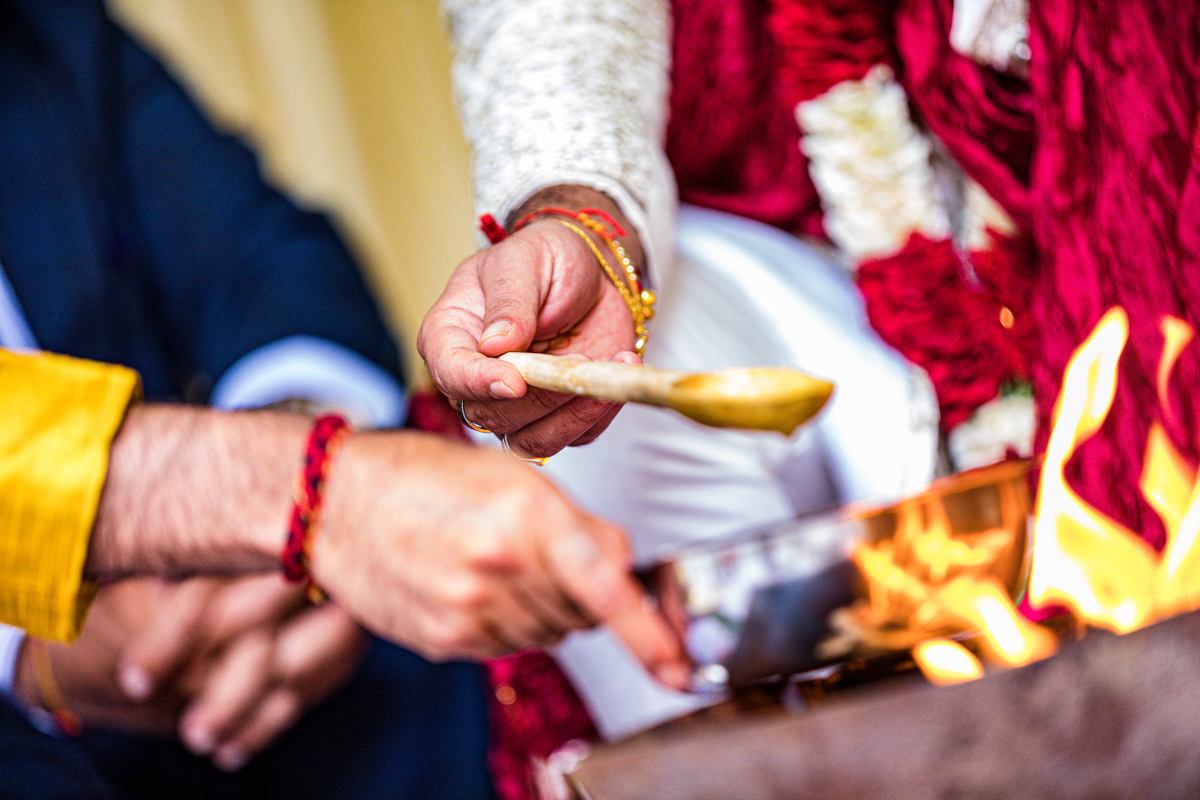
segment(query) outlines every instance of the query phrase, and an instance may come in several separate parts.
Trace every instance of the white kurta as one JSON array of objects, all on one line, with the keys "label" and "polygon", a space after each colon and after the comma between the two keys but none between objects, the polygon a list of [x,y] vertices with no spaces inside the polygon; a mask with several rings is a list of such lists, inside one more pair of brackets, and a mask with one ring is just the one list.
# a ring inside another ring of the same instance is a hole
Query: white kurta
[{"label": "white kurta", "polygon": [[[697,371],[737,365],[791,365],[836,382],[835,397],[817,421],[791,436],[711,429],[666,410],[628,406],[595,444],[557,454],[544,469],[585,507],[627,527],[637,557],[650,560],[687,541],[725,534],[853,500],[889,500],[919,489],[932,478],[937,452],[936,402],[926,376],[881,342],[868,325],[854,281],[833,257],[780,230],[726,214],[693,208],[676,209],[675,191],[662,146],[667,104],[669,19],[666,5],[632,0],[568,5],[553,0],[442,0],[456,47],[454,73],[465,130],[471,146],[478,210],[502,218],[540,188],[571,182],[603,190],[617,202],[641,236],[660,301],[645,359],[647,363]],[[600,631],[572,636],[556,652],[606,738],[620,738],[696,708],[707,700],[660,688],[609,633]]]}]

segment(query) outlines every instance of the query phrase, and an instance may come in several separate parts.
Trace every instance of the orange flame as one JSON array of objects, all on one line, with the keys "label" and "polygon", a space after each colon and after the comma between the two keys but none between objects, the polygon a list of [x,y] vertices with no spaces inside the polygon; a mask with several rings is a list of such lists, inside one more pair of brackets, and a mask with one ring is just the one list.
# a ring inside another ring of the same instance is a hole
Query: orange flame
[{"label": "orange flame", "polygon": [[[1063,481],[1062,466],[1082,440],[1102,424],[1115,391],[1116,365],[1128,334],[1128,322],[1123,311],[1114,308],[1105,317],[1073,358],[1067,372],[1043,471],[1036,521],[1033,568],[1030,579],[1030,598],[1035,607],[1054,602],[1064,603],[1088,623],[1124,633],[1200,605],[1200,490],[1195,471],[1179,455],[1158,423],[1151,425],[1139,486],[1147,500],[1163,520],[1169,539],[1161,557],[1132,532],[1083,503]],[[1165,345],[1158,373],[1158,393],[1165,408],[1167,379],[1184,345],[1193,333],[1181,320],[1169,319],[1163,322]]]},{"label": "orange flame", "polygon": [[982,676],[984,671],[981,662],[968,650],[958,643],[945,639],[935,639],[918,644],[913,650],[913,657],[929,680],[938,685],[950,685],[976,679]]},{"label": "orange flame", "polygon": [[1089,623],[1123,633],[1143,626],[1150,618],[1155,554],[1146,542],[1084,502],[1065,482],[1063,467],[1078,446],[1097,431],[1106,417],[1114,397],[1118,362],[1128,336],[1128,318],[1119,307],[1106,314],[1086,341],[1076,350],[1067,368],[1044,461],[1034,523],[1033,565],[1029,583],[1030,603],[1036,608],[1060,602]]},{"label": "orange flame", "polygon": [[[1027,589],[1031,606],[1064,605],[1086,623],[1124,634],[1165,617],[1200,607],[1200,482],[1196,473],[1171,444],[1163,427],[1156,421],[1150,429],[1138,488],[1162,519],[1169,539],[1161,557],[1136,534],[1083,501],[1065,481],[1064,466],[1080,445],[1100,429],[1115,397],[1118,363],[1129,335],[1128,317],[1121,308],[1110,309],[1068,363],[1043,463],[1033,525],[1032,566]],[[1053,635],[1019,615],[1002,586],[986,576],[990,550],[987,537],[968,545],[947,536],[948,527],[935,515],[921,526],[914,520],[902,520],[892,543],[882,543],[855,554],[870,588],[871,621],[933,632],[949,629],[980,631],[982,649],[990,661],[1015,667],[1050,655],[1056,647]],[[962,647],[946,640],[933,640],[914,647],[914,658],[933,683],[959,682],[983,675],[977,659]],[[1175,363],[1194,333],[1184,321],[1169,317],[1162,322],[1164,348],[1157,376],[1158,395],[1165,414],[1170,415],[1167,387]],[[1001,549],[1006,543],[999,537],[992,542]]]},{"label": "orange flame", "polygon": [[980,631],[984,650],[991,659],[1005,666],[1019,666],[1052,654],[1056,648],[1055,639],[1051,633],[1026,619],[1017,611],[1005,590],[993,579],[974,580],[963,578],[952,582],[940,591],[940,601],[963,621],[965,628]]}]

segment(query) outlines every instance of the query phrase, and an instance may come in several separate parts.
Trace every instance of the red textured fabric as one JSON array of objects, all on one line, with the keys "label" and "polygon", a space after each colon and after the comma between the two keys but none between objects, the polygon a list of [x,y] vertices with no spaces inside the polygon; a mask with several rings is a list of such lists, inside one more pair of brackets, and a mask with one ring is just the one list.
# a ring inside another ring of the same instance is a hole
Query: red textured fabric
[{"label": "red textured fabric", "polygon": [[[1028,356],[1036,336],[1028,303],[1033,277],[1029,270],[1031,258],[1028,239],[1005,237],[993,232],[993,249],[963,256],[969,263],[962,261],[948,240],[935,241],[914,233],[904,248],[891,257],[863,262],[859,267],[858,280],[870,321],[882,338],[926,370],[935,388],[941,412],[940,424],[946,432],[966,420],[982,404],[996,397],[1003,384],[1030,376]],[[1011,328],[1002,324],[1002,310],[1007,308],[1011,316]]]},{"label": "red textured fabric", "polygon": [[1095,4],[1078,0],[1050,0],[1033,4],[1031,11],[1031,77],[1036,137],[1030,182],[1033,233],[1041,261],[1035,307],[1041,339],[1034,371],[1043,440],[1065,366],[1071,354],[1108,308],[1119,304],[1127,310],[1132,325],[1113,408],[1104,427],[1067,465],[1068,479],[1087,501],[1133,528],[1158,547],[1166,538],[1158,518],[1135,490],[1150,421],[1162,419],[1175,445],[1194,463],[1200,454],[1197,441],[1200,418],[1200,349],[1194,341],[1179,359],[1170,385],[1171,415],[1160,412],[1154,384],[1162,341],[1158,326],[1162,314],[1172,314],[1200,327],[1200,155],[1197,126],[1200,109],[1200,9],[1195,1],[1145,0]]},{"label": "red textured fabric", "polygon": [[791,109],[800,102],[815,98],[842,81],[863,79],[870,68],[878,64],[894,65],[891,46],[890,13],[893,0],[825,0],[821,2],[797,2],[793,0],[772,0],[773,9],[768,19],[768,27],[779,49],[777,58],[778,82],[782,98]]},{"label": "red textured fabric", "polygon": [[961,167],[1003,207],[1022,230],[1030,230],[1031,215],[1028,183],[1034,131],[1033,109],[1035,101],[1024,81],[979,64],[954,50],[948,41],[954,0],[901,0],[895,14],[895,38],[899,62],[898,77],[924,124],[944,143]]},{"label": "red textured fabric", "polygon": [[[529,650],[507,658],[490,660],[487,664],[489,681],[494,691],[489,698],[493,745],[489,751],[489,762],[499,800],[533,800],[536,796],[533,768],[535,760],[545,761],[550,754],[567,742],[575,739],[594,741],[598,739],[598,733],[576,691],[551,657],[541,650]],[[501,696],[512,702],[502,702]]]},{"label": "red textured fabric", "polygon": [[1200,455],[1196,432],[1200,406],[1200,352],[1194,343],[1181,355],[1170,385],[1170,414],[1160,410],[1154,383],[1163,340],[1158,325],[1166,313],[1200,325],[1200,155],[1197,150],[1197,116],[1200,106],[1198,7],[1195,2],[1117,2],[1101,6],[1076,0],[1047,0],[1030,4],[1031,68],[1027,87],[948,53],[941,42],[949,20],[949,0],[903,0],[896,23],[906,86],[927,124],[941,136],[958,161],[1031,231],[1036,249],[1036,281],[1031,308],[1037,333],[1032,371],[1039,414],[1039,451],[1044,445],[1067,360],[1107,309],[1119,304],[1129,312],[1131,328],[1112,411],[1098,435],[1084,444],[1067,466],[1067,479],[1085,500],[1161,548],[1166,536],[1158,517],[1136,490],[1149,425],[1156,420],[1163,422],[1173,442],[1194,465]]},{"label": "red textured fabric", "polygon": [[[1188,346],[1175,369],[1170,390],[1171,413],[1163,415],[1153,385],[1162,342],[1158,327],[1164,313],[1200,326],[1200,10],[1194,0],[1118,0],[1104,5],[1075,0],[1036,0],[1030,4],[1031,63],[1028,83],[996,72],[950,50],[947,36],[952,0],[900,0],[892,20],[897,73],[918,113],[971,177],[978,181],[1029,234],[1035,247],[1013,287],[1031,287],[1029,365],[1039,409],[1039,449],[1042,447],[1066,362],[1103,313],[1114,304],[1126,307],[1133,324],[1112,414],[1099,432],[1066,467],[1069,481],[1086,500],[1160,546],[1165,536],[1158,518],[1135,490],[1150,421],[1162,420],[1173,442],[1192,463],[1200,459],[1200,345]],[[685,198],[773,223],[812,232],[816,227],[805,214],[812,212],[794,200],[812,191],[806,176],[797,183],[804,192],[788,195],[782,185],[793,180],[792,162],[765,152],[772,146],[792,150],[795,140],[778,133],[779,119],[792,121],[785,97],[802,98],[849,64],[818,71],[813,53],[782,53],[783,48],[830,47],[816,36],[789,36],[785,16],[767,26],[769,9],[748,0],[677,0],[676,95],[672,100],[672,156]],[[920,325],[929,336],[919,344],[899,324],[920,287],[940,286],[951,260],[935,247],[925,265],[915,261],[884,276],[881,263],[868,268],[864,285],[872,296],[872,319],[908,341],[910,349],[958,354],[978,352],[977,347],[945,347],[952,336],[933,325]],[[970,403],[993,380],[990,369],[975,369],[982,383],[951,377],[938,382],[948,408]],[[793,22],[806,15],[817,19],[845,2],[795,3]],[[782,62],[814,65],[808,74],[766,76],[764,69],[778,70]],[[746,165],[775,165],[765,192]],[[847,60],[872,51],[865,43],[840,49]],[[880,313],[885,296],[895,290],[896,308]],[[790,224],[779,208],[805,208]],[[715,91],[710,103],[694,99],[707,87]],[[791,196],[793,206],[760,202]],[[740,118],[758,108],[760,113],[753,124]],[[705,194],[704,178],[723,191]],[[909,244],[923,253],[932,243]],[[718,134],[712,143],[702,138],[712,130]]]},{"label": "red textured fabric", "polygon": [[808,175],[806,163],[799,149],[799,131],[793,116],[794,106],[783,97],[775,67],[778,50],[767,27],[768,5],[760,0],[672,0],[674,26],[672,79],[666,149],[683,201],[752,218],[794,232],[823,237],[819,199]]},{"label": "red textured fabric", "polygon": [[439,434],[463,441],[470,441],[469,437],[453,406],[447,398],[435,389],[420,389],[411,393],[409,400],[408,419],[408,427],[418,430]]}]

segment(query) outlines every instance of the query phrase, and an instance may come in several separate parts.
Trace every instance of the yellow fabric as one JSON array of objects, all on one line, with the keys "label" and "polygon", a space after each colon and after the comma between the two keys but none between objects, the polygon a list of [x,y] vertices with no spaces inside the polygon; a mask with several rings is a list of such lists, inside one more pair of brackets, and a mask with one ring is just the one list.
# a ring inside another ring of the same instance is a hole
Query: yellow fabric
[{"label": "yellow fabric", "polygon": [[75,637],[96,587],[82,577],[88,542],[106,475],[110,445],[139,386],[137,374],[129,369],[48,354],[24,355],[0,349],[0,621],[20,627],[36,636],[63,641]]}]

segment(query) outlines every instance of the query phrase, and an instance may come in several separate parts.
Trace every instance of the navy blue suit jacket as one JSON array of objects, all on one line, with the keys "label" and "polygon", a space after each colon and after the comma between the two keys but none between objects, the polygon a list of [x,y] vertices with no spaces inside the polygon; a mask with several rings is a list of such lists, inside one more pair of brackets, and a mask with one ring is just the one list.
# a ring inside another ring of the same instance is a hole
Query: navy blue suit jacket
[{"label": "navy blue suit jacket", "polygon": [[[141,371],[147,398],[203,400],[206,389],[239,358],[262,345],[293,335],[320,336],[355,351],[400,377],[399,354],[348,252],[325,218],[299,209],[260,179],[254,156],[237,141],[212,130],[189,98],[152,57],[106,18],[102,4],[93,0],[0,0],[0,261],[42,349],[132,366]],[[309,713],[278,742],[235,775],[223,774],[173,741],[91,730],[75,741],[38,734],[16,708],[0,699],[0,796],[18,798],[191,798],[330,797],[489,800],[492,795],[484,759],[487,740],[485,680],[475,664],[432,664],[387,643],[375,641],[364,665],[347,687]]]},{"label": "navy blue suit jacket", "polygon": [[215,132],[184,91],[146,51],[107,18],[102,3],[77,0],[0,0],[0,266],[7,273],[40,348],[130,366],[141,372],[147,398],[203,401],[213,382],[238,358],[266,343],[296,334],[324,337],[362,354],[399,378],[401,367],[397,349],[348,251],[324,216],[301,210],[260,178],[256,158],[236,138]]}]

